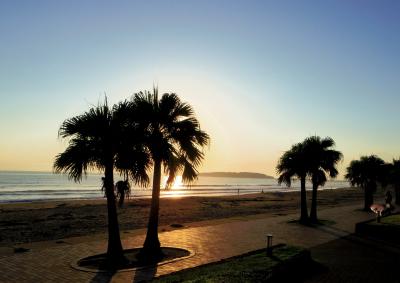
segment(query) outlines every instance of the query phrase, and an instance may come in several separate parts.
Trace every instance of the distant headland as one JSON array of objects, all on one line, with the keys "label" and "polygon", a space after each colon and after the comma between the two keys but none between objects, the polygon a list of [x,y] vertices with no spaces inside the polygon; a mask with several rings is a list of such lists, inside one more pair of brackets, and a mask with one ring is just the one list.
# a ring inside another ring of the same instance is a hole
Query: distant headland
[{"label": "distant headland", "polygon": [[235,178],[250,178],[269,179],[273,179],[273,177],[265,174],[260,173],[248,172],[203,172],[205,173],[200,173],[199,176],[206,177],[216,177]]}]

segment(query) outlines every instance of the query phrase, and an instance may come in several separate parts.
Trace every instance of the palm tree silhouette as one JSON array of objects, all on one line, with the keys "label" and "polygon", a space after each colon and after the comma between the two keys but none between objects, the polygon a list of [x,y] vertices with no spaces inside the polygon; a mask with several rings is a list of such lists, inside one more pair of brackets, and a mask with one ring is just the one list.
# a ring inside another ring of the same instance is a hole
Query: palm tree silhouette
[{"label": "palm tree silhouette", "polygon": [[383,160],[375,155],[371,155],[369,156],[363,156],[358,160],[352,160],[350,164],[347,168],[347,173],[344,177],[350,182],[352,186],[356,186],[361,187],[364,191],[364,210],[369,212],[370,207],[373,203],[373,195],[376,190],[378,182],[383,183],[383,174],[382,170],[385,164]]},{"label": "palm tree silhouette", "polygon": [[389,180],[388,180],[391,185],[392,183],[395,193],[395,202],[398,206],[400,203],[400,159],[393,159],[392,163],[388,164],[388,170]]},{"label": "palm tree silhouette", "polygon": [[66,120],[62,124],[59,130],[59,136],[62,138],[68,138],[69,143],[67,148],[64,152],[57,155],[53,166],[56,173],[67,173],[69,178],[77,182],[82,181],[82,176],[87,174],[87,171],[92,169],[99,170],[104,172],[103,185],[107,201],[108,219],[108,237],[107,260],[109,266],[117,266],[126,262],[121,244],[115,198],[113,174],[115,169],[121,173],[128,174],[137,182],[143,184],[148,183],[148,178],[145,171],[146,157],[144,153],[137,150],[127,138],[125,126],[124,103],[121,103],[111,108],[108,105],[106,98],[104,104],[93,107],[81,115],[76,116]]},{"label": "palm tree silhouette", "polygon": [[121,209],[123,207],[125,200],[125,199],[130,197],[131,189],[131,188],[130,184],[128,180],[121,180],[117,182],[116,182],[115,186],[116,196],[118,200],[118,205]]},{"label": "palm tree silhouette", "polygon": [[301,213],[299,222],[303,224],[308,224],[309,222],[307,207],[306,192],[306,179],[308,171],[306,160],[307,156],[305,154],[304,150],[304,146],[302,143],[298,143],[293,145],[290,150],[286,151],[280,158],[277,165],[276,169],[278,174],[279,174],[278,181],[279,184],[284,183],[290,188],[293,176],[300,179],[301,185]]},{"label": "palm tree silhouette", "polygon": [[322,139],[318,136],[312,136],[307,138],[303,142],[303,147],[306,157],[306,164],[308,172],[311,177],[312,185],[313,183],[312,192],[312,199],[310,215],[310,221],[314,223],[318,223],[317,212],[317,191],[319,186],[323,186],[327,180],[327,173],[332,179],[338,175],[338,171],[336,165],[342,158],[342,154],[338,151],[331,149],[335,144],[334,140],[332,138],[328,137]]},{"label": "palm tree silhouette", "polygon": [[208,134],[201,130],[198,120],[195,118],[193,109],[189,104],[182,102],[176,94],[172,93],[165,93],[159,98],[157,88],[153,88],[153,92],[147,91],[134,94],[131,103],[131,118],[133,131],[139,132],[140,143],[151,158],[151,162],[147,163],[147,168],[152,164],[153,169],[152,200],[146,237],[141,254],[142,258],[152,259],[156,259],[162,256],[159,238],[158,237],[159,205],[161,181],[162,167],[164,168],[164,173],[168,175],[167,186],[172,185],[177,174],[182,172],[182,180],[185,184],[194,181],[197,177],[198,173],[196,168],[200,165],[204,155],[202,150],[209,142],[209,138]]}]

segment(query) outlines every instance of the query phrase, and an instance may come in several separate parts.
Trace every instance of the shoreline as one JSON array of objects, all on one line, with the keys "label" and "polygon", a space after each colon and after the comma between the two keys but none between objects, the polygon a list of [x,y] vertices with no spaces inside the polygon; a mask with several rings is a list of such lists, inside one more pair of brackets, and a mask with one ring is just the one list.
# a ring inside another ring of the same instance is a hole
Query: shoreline
[{"label": "shoreline", "polygon": [[[55,201],[77,200],[90,199],[101,199],[104,195],[101,191],[101,180],[100,175],[89,175],[79,183],[72,182],[63,175],[54,174],[45,172],[40,174],[28,172],[20,172],[10,173],[0,172],[1,177],[0,188],[0,203],[7,203]],[[237,195],[239,190],[241,194],[281,191],[281,192],[298,191],[300,186],[299,182],[294,180],[290,189],[283,184],[279,185],[276,179],[236,178],[210,177],[200,177],[192,184],[183,184],[179,178],[170,190],[161,189],[161,197],[167,197],[174,196],[178,194],[184,196],[208,196],[212,197],[221,196]],[[151,197],[151,186],[141,187],[131,183],[131,196],[135,198]],[[349,187],[348,182],[334,179],[328,181],[320,190],[342,187]],[[306,186],[311,190],[311,183],[307,182]],[[117,175],[114,180],[121,179]]]},{"label": "shoreline", "polygon": [[[263,193],[293,193],[300,192],[300,188],[294,187],[276,187],[273,185],[246,185],[247,188],[231,185],[235,188],[226,189],[226,192],[222,192],[217,189],[213,192],[210,190],[206,192],[195,192],[189,189],[178,189],[168,190],[162,189],[161,192],[160,198],[176,198],[199,197],[221,197],[242,196]],[[10,200],[0,200],[0,205],[13,204],[27,204],[32,203],[55,202],[84,201],[89,200],[93,200],[93,201],[105,199],[105,197],[99,196],[94,197],[80,197],[62,198],[64,197],[56,198]],[[151,188],[147,189],[133,191],[133,195],[130,196],[130,199],[147,199],[151,198]],[[352,187],[347,186],[345,187],[320,187],[318,191],[334,190],[351,189]],[[135,194],[135,192],[145,192],[148,194]],[[312,188],[306,188],[307,193],[308,192],[312,191]],[[252,186],[256,187],[253,189],[247,189]],[[186,194],[185,192],[191,192]],[[255,189],[257,187],[260,189]]]},{"label": "shoreline", "polygon": [[[88,200],[46,201],[40,202],[0,204],[0,246],[10,246],[20,243],[57,240],[65,238],[107,233],[107,211],[105,199]],[[299,210],[300,196],[299,192],[289,192],[285,193],[273,192],[233,196],[205,197],[190,197],[160,198],[160,229],[167,229],[184,226],[188,223],[213,221],[231,218],[246,217],[252,215],[282,215],[294,212],[295,213]],[[118,209],[118,214],[121,233],[125,231],[146,228],[150,206],[150,198],[131,198],[125,204],[123,208]],[[344,205],[357,200],[362,208],[363,191],[356,188],[344,189],[324,190],[319,192],[318,199],[318,205],[319,209]],[[309,200],[312,194],[307,194]]]}]

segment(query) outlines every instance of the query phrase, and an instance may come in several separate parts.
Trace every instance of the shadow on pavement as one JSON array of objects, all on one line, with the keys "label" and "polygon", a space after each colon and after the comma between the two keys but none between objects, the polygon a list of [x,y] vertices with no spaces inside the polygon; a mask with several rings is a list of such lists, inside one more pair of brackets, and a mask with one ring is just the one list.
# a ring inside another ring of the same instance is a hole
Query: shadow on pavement
[{"label": "shadow on pavement", "polygon": [[157,271],[157,265],[155,265],[147,268],[136,270],[133,279],[133,283],[151,281],[154,277]]},{"label": "shadow on pavement", "polygon": [[96,275],[91,279],[90,283],[106,283],[110,282],[115,273],[116,272],[105,272],[103,273],[96,273]]}]

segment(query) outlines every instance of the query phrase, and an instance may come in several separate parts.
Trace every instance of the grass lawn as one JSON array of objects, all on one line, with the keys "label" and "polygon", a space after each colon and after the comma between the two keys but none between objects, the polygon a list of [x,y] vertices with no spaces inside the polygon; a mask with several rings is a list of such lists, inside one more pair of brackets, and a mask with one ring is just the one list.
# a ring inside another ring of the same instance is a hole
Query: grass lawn
[{"label": "grass lawn", "polygon": [[398,228],[400,228],[400,214],[392,214],[394,215],[384,216],[386,217],[381,217],[380,222],[372,221],[369,223],[367,224],[377,226],[375,225],[384,226],[393,226],[397,229]]},{"label": "grass lawn", "polygon": [[[271,273],[279,266],[283,266],[287,262],[306,254],[304,250],[296,247],[286,246],[274,248],[272,257],[267,256],[265,249],[256,251],[246,254],[228,259],[215,263],[205,265],[185,270],[162,277],[155,279],[154,282],[263,282],[270,277]],[[306,261],[301,261],[305,263]]]},{"label": "grass lawn", "polygon": [[381,224],[392,225],[400,226],[400,214],[393,214],[395,215],[391,215],[384,217],[381,218]]}]

